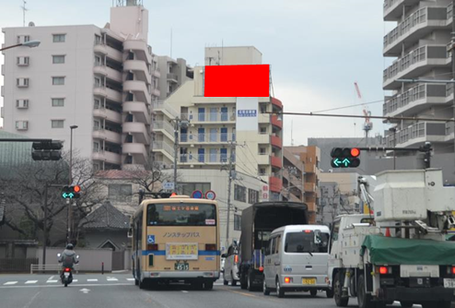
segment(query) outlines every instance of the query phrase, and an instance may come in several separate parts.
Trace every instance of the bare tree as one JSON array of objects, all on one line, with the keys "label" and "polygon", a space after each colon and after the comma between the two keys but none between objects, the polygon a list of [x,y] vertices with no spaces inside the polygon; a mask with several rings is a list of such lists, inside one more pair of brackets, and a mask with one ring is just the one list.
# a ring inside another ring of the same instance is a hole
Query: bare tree
[{"label": "bare tree", "polygon": [[[173,174],[171,169],[162,169],[162,167],[151,159],[150,159],[142,166],[136,166],[129,169],[130,174],[131,178],[131,182],[138,185],[142,189],[146,192],[157,192],[161,190],[162,183],[168,181],[173,182]],[[182,176],[178,172],[177,179],[180,180]]]}]

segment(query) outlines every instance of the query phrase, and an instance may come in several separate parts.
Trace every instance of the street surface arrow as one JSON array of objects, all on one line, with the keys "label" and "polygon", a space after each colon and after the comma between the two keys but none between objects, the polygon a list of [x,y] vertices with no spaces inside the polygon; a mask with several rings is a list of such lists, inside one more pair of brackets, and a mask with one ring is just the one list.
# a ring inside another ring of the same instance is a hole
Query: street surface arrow
[{"label": "street surface arrow", "polygon": [[86,294],[91,291],[89,290],[91,289],[82,288],[84,289],[81,289],[79,290],[85,294]]}]

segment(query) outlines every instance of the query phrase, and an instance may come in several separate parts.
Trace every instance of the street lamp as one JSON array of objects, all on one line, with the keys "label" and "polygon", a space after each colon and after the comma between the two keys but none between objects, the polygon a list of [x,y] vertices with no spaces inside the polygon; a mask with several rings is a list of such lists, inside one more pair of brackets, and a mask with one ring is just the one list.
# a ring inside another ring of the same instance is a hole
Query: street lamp
[{"label": "street lamp", "polygon": [[[73,181],[72,172],[72,154],[73,134],[73,130],[78,128],[78,126],[76,125],[71,125],[70,128],[70,153],[69,172],[69,186],[71,186]],[[71,231],[72,215],[72,211],[70,201],[70,199],[67,199],[69,203],[68,212],[68,223],[67,221],[68,229],[67,242],[70,243],[71,237]]]},{"label": "street lamp", "polygon": [[40,41],[36,40],[31,40],[33,41],[29,41],[22,43],[5,47],[0,49],[0,51],[2,51],[13,48],[22,46],[29,47],[31,48],[36,47],[40,45]]}]

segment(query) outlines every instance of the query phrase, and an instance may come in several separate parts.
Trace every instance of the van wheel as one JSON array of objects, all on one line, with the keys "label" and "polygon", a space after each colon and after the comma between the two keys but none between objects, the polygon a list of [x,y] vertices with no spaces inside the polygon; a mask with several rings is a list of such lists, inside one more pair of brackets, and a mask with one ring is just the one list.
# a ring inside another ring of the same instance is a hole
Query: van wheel
[{"label": "van wheel", "polygon": [[450,308],[451,306],[451,302],[441,301],[437,302],[426,302],[422,303],[422,307],[425,308]]},{"label": "van wheel", "polygon": [[311,297],[316,297],[317,295],[317,290],[315,289],[311,290],[310,289],[310,293]]},{"label": "van wheel", "polygon": [[276,280],[276,294],[278,298],[283,298],[285,294],[284,290],[282,289],[278,278]]},{"label": "van wheel", "polygon": [[264,277],[263,286],[263,294],[267,296],[270,295],[270,290],[271,289],[267,288],[265,279]]},{"label": "van wheel", "polygon": [[342,292],[343,280],[341,279],[345,276],[340,274],[340,272],[337,272],[334,278],[333,286],[335,303],[339,307],[347,307],[348,305],[349,297],[343,297],[341,296]]},{"label": "van wheel", "polygon": [[328,289],[327,288],[326,293],[327,298],[333,298],[334,294],[333,295],[333,290]]},{"label": "van wheel", "polygon": [[236,286],[237,282],[233,277],[234,277],[232,271],[231,274],[232,281],[231,282],[231,286]]},{"label": "van wheel", "polygon": [[359,308],[375,308],[375,303],[373,303],[371,299],[371,295],[366,293],[365,286],[365,279],[362,273],[358,278],[357,293],[358,302]]},{"label": "van wheel", "polygon": [[213,288],[214,283],[211,281],[207,282],[205,282],[204,285],[204,290],[212,290]]},{"label": "van wheel", "polygon": [[402,301],[401,302],[400,301],[401,307],[405,308],[409,308],[413,307],[413,303],[412,302]]}]

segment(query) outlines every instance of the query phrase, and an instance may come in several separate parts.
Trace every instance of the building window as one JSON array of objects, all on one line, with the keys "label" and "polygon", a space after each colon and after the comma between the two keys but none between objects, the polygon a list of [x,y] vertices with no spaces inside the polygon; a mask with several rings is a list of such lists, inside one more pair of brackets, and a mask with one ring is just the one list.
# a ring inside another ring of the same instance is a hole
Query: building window
[{"label": "building window", "polygon": [[108,187],[108,197],[110,201],[119,202],[131,202],[132,194],[132,185],[130,184],[109,184]]},{"label": "building window", "polygon": [[241,231],[241,215],[234,214],[234,230],[237,231]]},{"label": "building window", "polygon": [[63,107],[64,105],[64,100],[66,99],[62,98],[52,98],[52,106],[55,107]]},{"label": "building window", "polygon": [[29,64],[29,57],[24,57],[20,56],[22,57],[17,57],[17,65],[22,66],[28,66]]},{"label": "building window", "polygon": [[186,195],[191,196],[194,191],[198,190],[202,192],[204,194],[209,190],[211,189],[211,184],[209,183],[180,183],[178,184],[182,186],[183,194],[184,195]]},{"label": "building window", "polygon": [[65,63],[65,55],[54,55],[52,56],[53,60],[53,64],[60,64]]},{"label": "building window", "polygon": [[94,130],[99,130],[101,129],[101,125],[99,120],[94,120]]},{"label": "building window", "polygon": [[259,149],[259,155],[266,155],[266,150],[267,152],[266,148],[262,147],[261,147]]},{"label": "building window", "polygon": [[65,77],[52,77],[52,85],[64,85],[65,83]]},{"label": "building window", "polygon": [[267,127],[260,127],[260,134],[266,134],[267,132]]},{"label": "building window", "polygon": [[246,188],[243,186],[235,184],[234,187],[234,200],[244,202],[246,202]]},{"label": "building window", "polygon": [[19,99],[21,100],[16,100],[16,107],[19,109],[27,109],[29,105],[29,100],[27,99]]},{"label": "building window", "polygon": [[266,169],[264,168],[259,168],[259,176],[265,176],[266,174]]},{"label": "building window", "polygon": [[15,124],[17,130],[27,130],[28,128],[28,121],[16,121]]},{"label": "building window", "polygon": [[66,36],[66,34],[54,34],[53,37],[53,42],[56,43],[65,42]]},{"label": "building window", "polygon": [[259,191],[254,190],[252,189],[248,189],[248,203],[251,204],[257,203],[259,199]]},{"label": "building window", "polygon": [[93,145],[93,152],[99,152],[99,143],[98,142],[94,142]]},{"label": "building window", "polygon": [[30,41],[30,36],[28,35],[21,35],[17,36],[17,43],[19,44],[24,43]]},{"label": "building window", "polygon": [[64,120],[51,120],[51,127],[54,128],[63,128],[64,126]]},{"label": "building window", "polygon": [[17,78],[17,87],[28,87],[29,85],[29,79],[27,78]]}]

